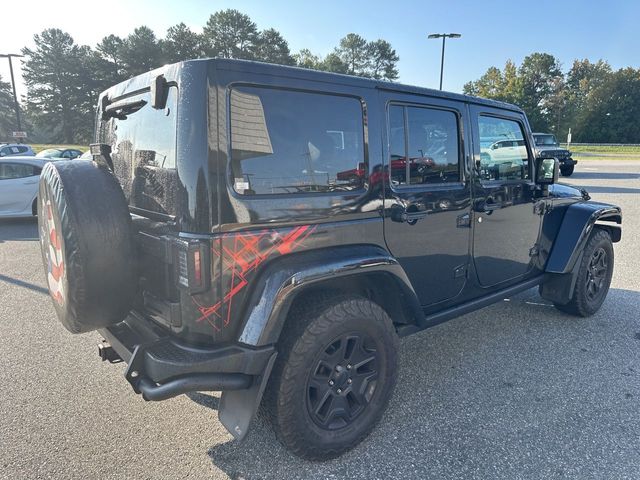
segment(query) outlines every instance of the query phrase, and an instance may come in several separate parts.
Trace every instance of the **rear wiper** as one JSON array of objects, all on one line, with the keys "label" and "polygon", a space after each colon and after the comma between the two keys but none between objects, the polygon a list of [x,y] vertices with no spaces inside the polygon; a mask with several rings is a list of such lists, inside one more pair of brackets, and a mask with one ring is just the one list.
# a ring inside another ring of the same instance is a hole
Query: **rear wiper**
[{"label": "rear wiper", "polygon": [[142,100],[128,101],[124,101],[111,103],[103,109],[102,116],[103,120],[110,118],[116,118],[122,120],[126,119],[128,115],[136,112],[146,105],[148,101]]}]

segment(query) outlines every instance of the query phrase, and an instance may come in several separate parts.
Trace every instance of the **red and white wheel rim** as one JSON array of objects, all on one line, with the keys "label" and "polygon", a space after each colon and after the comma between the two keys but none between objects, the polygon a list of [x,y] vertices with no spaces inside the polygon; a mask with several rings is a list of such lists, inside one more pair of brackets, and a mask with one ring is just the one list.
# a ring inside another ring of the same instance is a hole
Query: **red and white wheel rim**
[{"label": "red and white wheel rim", "polygon": [[43,207],[42,211],[45,216],[44,222],[45,228],[41,235],[46,236],[43,240],[43,245],[47,262],[47,277],[49,292],[52,297],[60,306],[64,306],[65,293],[64,289],[65,269],[64,258],[62,248],[62,243],[59,230],[56,225],[50,200],[43,200]]}]

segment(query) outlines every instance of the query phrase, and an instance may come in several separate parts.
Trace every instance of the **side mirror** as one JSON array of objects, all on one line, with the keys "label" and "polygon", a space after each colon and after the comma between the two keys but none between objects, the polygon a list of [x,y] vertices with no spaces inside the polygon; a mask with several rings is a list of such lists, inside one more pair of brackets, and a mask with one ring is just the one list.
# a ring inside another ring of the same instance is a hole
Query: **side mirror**
[{"label": "side mirror", "polygon": [[554,158],[539,158],[537,162],[536,183],[542,185],[548,185],[552,184],[557,183],[559,176],[559,163],[558,159]]}]

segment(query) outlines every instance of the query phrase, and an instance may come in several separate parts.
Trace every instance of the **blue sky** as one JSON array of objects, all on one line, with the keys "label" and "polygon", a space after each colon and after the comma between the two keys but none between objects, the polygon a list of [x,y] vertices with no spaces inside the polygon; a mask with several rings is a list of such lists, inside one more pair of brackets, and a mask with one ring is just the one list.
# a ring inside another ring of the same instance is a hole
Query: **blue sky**
[{"label": "blue sky", "polygon": [[[161,37],[168,27],[182,21],[199,32],[211,13],[224,8],[235,8],[249,15],[262,28],[276,27],[288,41],[293,52],[306,48],[323,55],[328,54],[344,35],[354,31],[369,40],[384,38],[390,42],[399,55],[400,82],[438,88],[441,41],[426,39],[427,34],[437,32],[459,32],[463,38],[447,41],[444,82],[444,89],[459,92],[466,81],[477,79],[490,66],[502,67],[508,58],[518,63],[527,55],[536,51],[551,53],[559,59],[566,71],[575,58],[605,59],[615,68],[630,66],[640,67],[640,2],[612,0],[606,2],[554,1],[409,1],[353,0],[312,2],[240,0],[231,1],[179,0],[107,0],[100,9],[93,2],[74,0],[22,0],[19,10],[29,14],[24,22],[4,22],[0,32],[0,53],[17,53],[21,47],[32,42],[32,36],[48,26],[65,29],[80,43],[94,45],[104,36],[112,33],[125,36],[141,23],[149,26]],[[0,76],[8,80],[6,60],[0,58]],[[24,93],[24,86],[19,82],[19,93]]]}]

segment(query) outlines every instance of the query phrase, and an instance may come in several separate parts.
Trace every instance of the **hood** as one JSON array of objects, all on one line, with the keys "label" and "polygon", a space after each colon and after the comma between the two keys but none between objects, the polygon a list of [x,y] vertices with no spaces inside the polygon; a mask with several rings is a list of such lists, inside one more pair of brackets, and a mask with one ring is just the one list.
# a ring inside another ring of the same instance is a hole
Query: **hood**
[{"label": "hood", "polygon": [[587,191],[583,189],[579,189],[573,186],[566,184],[559,183],[549,186],[549,192],[550,196],[554,198],[581,198],[587,200],[590,198]]},{"label": "hood", "polygon": [[565,155],[570,154],[569,150],[554,146],[536,146],[536,150],[541,153],[549,154],[550,153],[559,153]]}]

